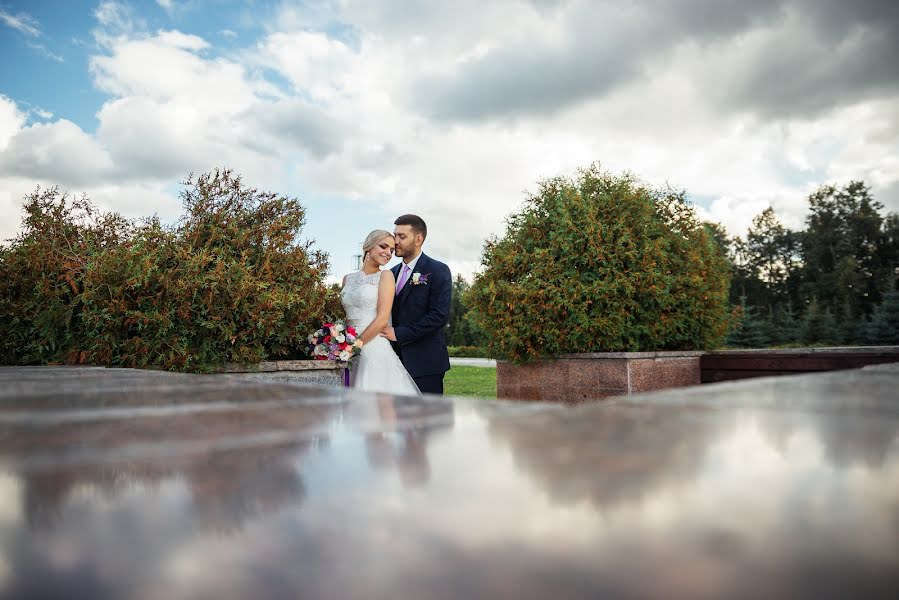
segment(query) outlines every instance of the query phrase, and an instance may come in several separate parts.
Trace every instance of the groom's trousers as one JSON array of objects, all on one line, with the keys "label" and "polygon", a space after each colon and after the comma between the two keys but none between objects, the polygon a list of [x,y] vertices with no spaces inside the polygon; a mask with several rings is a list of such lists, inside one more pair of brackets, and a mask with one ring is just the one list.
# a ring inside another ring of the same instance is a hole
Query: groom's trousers
[{"label": "groom's trousers", "polygon": [[444,392],[444,387],[443,382],[444,378],[444,374],[443,374],[418,377],[413,377],[414,380],[419,389],[423,393],[434,394],[438,394],[442,395]]}]

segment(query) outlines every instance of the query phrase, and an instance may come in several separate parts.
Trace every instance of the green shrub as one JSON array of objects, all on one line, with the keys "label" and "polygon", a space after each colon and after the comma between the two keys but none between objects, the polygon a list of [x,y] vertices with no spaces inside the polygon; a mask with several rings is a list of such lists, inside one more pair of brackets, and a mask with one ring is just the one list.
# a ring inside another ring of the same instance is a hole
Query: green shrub
[{"label": "green shrub", "polygon": [[538,194],[529,196],[520,212],[510,217],[504,237],[486,241],[483,254],[483,272],[476,277],[468,296],[475,323],[485,331],[490,355],[520,361],[574,352],[680,350],[706,349],[719,345],[726,334],[729,316],[727,297],[730,273],[727,261],[717,251],[714,242],[695,217],[682,192],[650,189],[628,174],[617,176],[602,171],[595,165],[579,171],[576,179],[557,177],[541,182]]},{"label": "green shrub", "polygon": [[227,169],[187,179],[182,196],[184,215],[175,226],[165,227],[155,218],[135,225],[114,214],[100,216],[85,198],[71,204],[55,190],[32,194],[27,203],[23,233],[2,254],[2,315],[12,341],[3,345],[3,362],[18,364],[68,362],[195,371],[211,370],[227,362],[247,363],[293,354],[305,347],[305,337],[329,316],[335,305],[335,291],[323,283],[328,268],[327,257],[299,238],[306,214],[299,201],[246,187]]},{"label": "green shrub", "polygon": [[89,340],[84,326],[82,297],[84,276],[99,256],[108,249],[116,247],[133,234],[133,225],[117,214],[102,214],[84,197],[71,197],[54,188],[38,189],[25,199],[23,231],[13,242],[0,248],[0,363],[5,364],[39,364],[55,362],[77,362]]}]

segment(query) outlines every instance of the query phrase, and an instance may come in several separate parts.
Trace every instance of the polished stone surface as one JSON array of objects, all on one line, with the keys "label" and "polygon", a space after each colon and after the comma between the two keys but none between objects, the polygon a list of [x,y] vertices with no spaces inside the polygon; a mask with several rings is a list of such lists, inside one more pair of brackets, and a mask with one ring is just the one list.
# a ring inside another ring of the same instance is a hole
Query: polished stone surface
[{"label": "polished stone surface", "polygon": [[575,406],[443,398],[405,398],[353,393],[342,389],[126,370],[55,368],[0,368],[0,598],[542,598],[898,597],[899,568],[899,369],[887,368],[700,386]]}]

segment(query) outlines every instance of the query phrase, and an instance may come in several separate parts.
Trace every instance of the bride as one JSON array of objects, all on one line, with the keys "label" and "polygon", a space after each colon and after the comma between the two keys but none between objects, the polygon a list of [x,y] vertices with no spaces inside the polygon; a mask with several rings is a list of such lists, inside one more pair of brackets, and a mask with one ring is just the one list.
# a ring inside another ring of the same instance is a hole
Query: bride
[{"label": "bride", "polygon": [[396,291],[395,277],[390,270],[380,270],[390,261],[396,245],[393,234],[385,230],[375,230],[368,235],[363,244],[363,257],[362,270],[344,276],[341,294],[341,299],[347,318],[347,324],[354,327],[363,343],[360,355],[354,362],[350,371],[350,386],[359,390],[407,395],[420,395],[419,389],[396,355],[388,340],[380,335],[383,328],[390,324],[391,311]]}]

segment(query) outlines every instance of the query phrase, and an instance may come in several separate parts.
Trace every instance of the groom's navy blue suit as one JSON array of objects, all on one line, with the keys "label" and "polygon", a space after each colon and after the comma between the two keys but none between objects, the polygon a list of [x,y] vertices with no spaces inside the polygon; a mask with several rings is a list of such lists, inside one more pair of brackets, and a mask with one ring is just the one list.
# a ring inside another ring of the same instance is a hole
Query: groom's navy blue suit
[{"label": "groom's navy blue suit", "polygon": [[[443,394],[443,376],[450,367],[444,329],[448,322],[451,302],[452,278],[448,266],[421,253],[413,271],[394,301],[392,309],[392,319],[396,340],[393,345],[403,364],[423,393]],[[404,262],[391,269],[398,282]],[[417,285],[415,273],[419,274]]]}]

